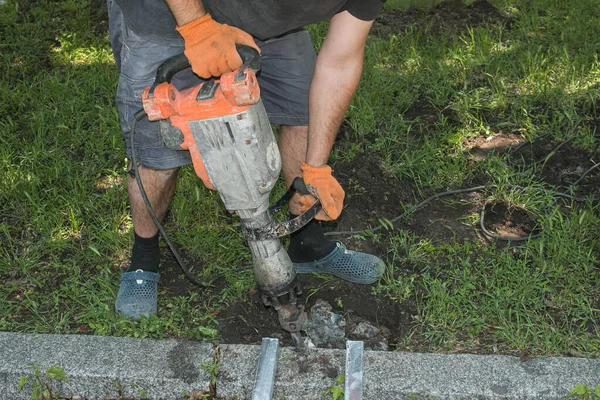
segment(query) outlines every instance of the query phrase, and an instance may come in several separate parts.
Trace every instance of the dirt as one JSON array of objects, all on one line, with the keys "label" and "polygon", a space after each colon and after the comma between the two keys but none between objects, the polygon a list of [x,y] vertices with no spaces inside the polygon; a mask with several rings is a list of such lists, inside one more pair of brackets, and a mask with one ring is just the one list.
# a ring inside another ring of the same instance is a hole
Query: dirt
[{"label": "dirt", "polygon": [[[541,180],[552,185],[558,190],[565,190],[569,188],[590,168],[597,162],[599,151],[598,146],[591,152],[586,152],[570,141],[554,142],[547,137],[541,137],[530,143],[526,143],[511,154],[512,163],[526,167],[535,165]],[[577,186],[576,195],[581,196],[586,196],[595,192],[600,182],[600,175],[597,170],[592,170]]]},{"label": "dirt", "polygon": [[387,11],[378,17],[371,32],[378,37],[387,37],[392,34],[397,34],[411,28],[425,28],[429,34],[437,34],[445,30],[465,31],[470,27],[475,27],[484,24],[501,24],[511,22],[487,1],[475,1],[470,5],[466,5],[464,0],[447,0],[429,10],[419,9],[409,9],[405,11]]},{"label": "dirt", "polygon": [[465,145],[469,147],[467,154],[473,159],[479,161],[494,153],[504,153],[513,149],[519,145],[525,143],[525,139],[521,136],[516,134],[499,132],[500,133],[489,136],[482,136],[469,140],[465,140]]},{"label": "dirt", "polygon": [[[377,298],[371,294],[371,287],[367,285],[357,285],[338,280],[325,282],[317,278],[309,276],[301,276],[300,280],[303,285],[307,311],[319,301],[327,301],[332,307],[333,312],[343,315],[346,325],[345,329],[348,339],[353,339],[352,333],[361,321],[368,321],[384,332],[385,339],[392,347],[405,330],[410,320],[410,314],[415,311],[404,305]],[[249,302],[234,305],[217,316],[220,326],[220,334],[223,343],[237,343],[260,344],[261,337],[274,337],[280,339],[282,346],[293,346],[290,336],[280,328],[275,311],[263,306],[257,295],[250,297]],[[322,347],[337,347],[332,345],[326,345]]]},{"label": "dirt", "polygon": [[[307,311],[319,301],[325,301],[333,307],[333,312],[344,315],[346,338],[353,339],[351,332],[363,321],[380,329],[389,349],[393,350],[409,337],[414,330],[413,322],[418,310],[413,299],[400,304],[372,294],[372,285],[358,285],[338,280],[325,280],[311,276],[300,276]],[[350,163],[333,164],[335,171],[350,196],[340,219],[325,226],[327,231],[356,230],[377,226],[381,217],[390,219],[403,212],[400,204],[415,204],[416,193],[413,183],[398,180],[386,174],[375,158],[361,153]],[[460,242],[466,240],[487,240],[477,224],[465,223],[461,218],[480,211],[484,201],[482,192],[460,194],[448,202],[434,201],[415,213],[413,217],[401,227],[435,242]],[[259,344],[262,337],[277,337],[285,347],[293,345],[289,335],[280,329],[276,314],[272,309],[263,306],[257,293],[251,291],[246,302],[233,304],[216,315],[219,326],[220,340],[224,343]],[[560,144],[541,139],[530,145],[523,145],[525,139],[513,134],[498,134],[491,138],[477,138],[472,141],[466,157],[480,159],[494,152],[512,152],[511,161],[526,166],[545,156]],[[590,154],[570,143],[566,143],[548,160],[541,172],[540,182],[563,187],[572,183],[575,177],[591,166],[598,154]],[[536,216],[523,209],[500,202],[486,204],[485,228],[493,234],[511,237],[519,237],[537,233]],[[370,240],[354,240],[342,235],[341,238],[348,247],[378,255],[387,260],[387,249],[383,241],[376,243]],[[591,192],[600,182],[600,171],[593,171],[583,182],[578,193]],[[176,278],[172,289],[180,293],[190,287],[189,283]],[[376,348],[378,343],[371,343],[366,348]],[[324,347],[340,347],[339,342]]]}]

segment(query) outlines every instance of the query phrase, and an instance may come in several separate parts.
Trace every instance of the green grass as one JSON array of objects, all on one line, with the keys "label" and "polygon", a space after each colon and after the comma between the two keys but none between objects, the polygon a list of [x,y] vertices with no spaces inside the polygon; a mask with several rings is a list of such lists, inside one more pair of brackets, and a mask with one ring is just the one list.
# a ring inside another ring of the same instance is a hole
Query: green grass
[{"label": "green grass", "polygon": [[[541,168],[521,172],[497,155],[473,164],[464,155],[463,140],[503,132],[518,133],[528,139],[547,133],[556,144],[570,137],[580,141],[580,151],[592,149],[598,95],[597,80],[599,69],[596,45],[590,44],[598,33],[598,15],[590,2],[577,1],[566,7],[562,2],[521,2],[497,3],[498,8],[510,15],[512,27],[488,25],[429,35],[427,29],[410,29],[386,40],[377,40],[369,47],[364,81],[354,104],[370,106],[355,106],[348,115],[359,131],[370,132],[373,137],[360,151],[375,153],[398,179],[411,182],[420,190],[464,186],[477,177],[501,188],[517,184],[537,189],[528,193],[515,194],[499,189],[487,195],[527,209],[537,214],[544,233],[540,239],[529,241],[521,247],[501,250],[479,242],[453,243],[435,243],[407,232],[392,235],[390,243],[391,262],[389,276],[376,290],[395,300],[417,299],[419,311],[416,321],[417,340],[405,344],[409,348],[421,340],[434,350],[478,349],[482,351],[518,352],[522,354],[558,354],[581,355],[598,354],[598,207],[593,205],[547,210],[553,203],[552,194],[539,187]],[[437,117],[431,124],[405,120],[402,112],[415,104],[418,97],[422,108],[433,110]],[[443,118],[448,111],[452,118]]]},{"label": "green grass", "polygon": [[[342,163],[370,153],[400,186],[413,189],[414,199],[380,218],[388,218],[437,191],[486,183],[494,186],[472,201],[477,209],[483,200],[501,200],[534,213],[543,235],[518,247],[500,247],[477,239],[438,241],[403,228],[370,236],[386,247],[387,277],[373,288],[373,295],[401,303],[414,302],[417,310],[411,332],[399,340],[398,348],[413,350],[499,352],[526,355],[598,355],[600,349],[598,256],[600,239],[600,214],[596,203],[555,202],[553,188],[541,179],[551,159],[527,170],[498,152],[476,161],[467,155],[473,139],[509,132],[530,140],[543,135],[555,145],[569,138],[580,152],[595,154],[599,65],[600,12],[593,0],[493,0],[501,18],[477,25],[437,28],[429,12],[416,13],[415,21],[380,37],[374,35],[368,40],[363,78],[345,122],[353,131],[346,143],[333,151],[333,163]],[[231,274],[232,270],[251,261],[234,217],[226,215],[217,194],[205,189],[189,167],[183,170],[166,228],[174,240],[205,278],[224,272],[226,284],[221,292],[160,293],[159,316],[136,323],[114,315],[113,306],[122,267],[126,266],[133,237],[125,189],[126,160],[114,102],[117,74],[106,33],[82,0],[11,2],[0,10],[0,176],[0,330],[25,332],[82,333],[144,337],[177,337],[218,340],[213,314],[229,304],[244,300],[253,284],[250,272]],[[384,12],[403,10],[417,2],[389,0]],[[318,48],[326,29],[326,24],[310,27]],[[461,216],[462,223],[477,229],[477,213]]]}]

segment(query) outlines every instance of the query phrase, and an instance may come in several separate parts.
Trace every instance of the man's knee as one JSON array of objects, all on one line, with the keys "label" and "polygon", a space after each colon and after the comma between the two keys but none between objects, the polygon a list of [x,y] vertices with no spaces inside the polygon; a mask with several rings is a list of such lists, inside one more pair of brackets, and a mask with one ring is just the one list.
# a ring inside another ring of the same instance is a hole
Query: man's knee
[{"label": "man's knee", "polygon": [[168,182],[172,181],[176,179],[180,168],[176,167],[177,168],[173,168],[165,170],[151,170],[149,171],[153,171],[155,176],[157,180],[161,181]]},{"label": "man's knee", "polygon": [[[138,164],[137,171],[141,177],[148,179],[158,184],[164,183],[165,184],[172,181],[176,179],[179,171],[181,167],[177,167],[168,169],[156,169],[144,167],[140,164]],[[129,168],[129,173],[132,178],[136,178],[136,170],[131,162]]]}]

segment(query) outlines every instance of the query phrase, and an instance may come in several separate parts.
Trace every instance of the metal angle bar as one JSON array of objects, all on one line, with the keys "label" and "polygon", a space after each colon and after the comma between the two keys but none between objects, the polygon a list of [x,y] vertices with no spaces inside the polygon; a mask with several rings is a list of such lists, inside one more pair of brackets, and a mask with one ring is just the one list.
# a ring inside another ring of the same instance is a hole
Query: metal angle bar
[{"label": "metal angle bar", "polygon": [[271,400],[274,387],[279,351],[279,346],[278,339],[272,338],[262,338],[261,346],[261,350],[255,383],[252,398],[254,400]]},{"label": "metal angle bar", "polygon": [[362,400],[363,388],[363,361],[364,343],[361,341],[347,341],[346,346],[345,386],[344,393],[344,400]]}]

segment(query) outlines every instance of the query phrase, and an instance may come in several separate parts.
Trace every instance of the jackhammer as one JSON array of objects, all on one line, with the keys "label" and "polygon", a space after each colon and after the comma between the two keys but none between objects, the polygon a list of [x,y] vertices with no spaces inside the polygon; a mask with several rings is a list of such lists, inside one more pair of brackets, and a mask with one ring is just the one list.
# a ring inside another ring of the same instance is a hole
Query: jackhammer
[{"label": "jackhammer", "polygon": [[291,261],[279,238],[300,228],[312,219],[318,210],[318,201],[300,216],[282,223],[276,223],[272,213],[281,208],[296,190],[307,193],[301,178],[297,178],[288,192],[273,207],[269,208],[269,196],[281,172],[281,161],[278,146],[261,99],[256,74],[261,64],[260,55],[253,47],[239,45],[237,49],[243,61],[242,67],[238,70],[224,74],[218,79],[209,79],[194,87],[179,91],[170,82],[174,74],[190,66],[187,58],[182,54],[166,61],[158,70],[153,86],[145,89],[142,95],[144,111],[150,121],[159,121],[160,131],[166,146],[173,150],[189,151],[196,174],[201,178],[206,187],[218,192],[227,210],[235,212],[240,218],[243,233],[251,251],[254,275],[263,304],[272,307],[277,311],[280,324],[283,329],[290,332],[297,346],[302,345],[300,331],[307,320],[307,314],[297,298],[301,295],[301,287]]}]

